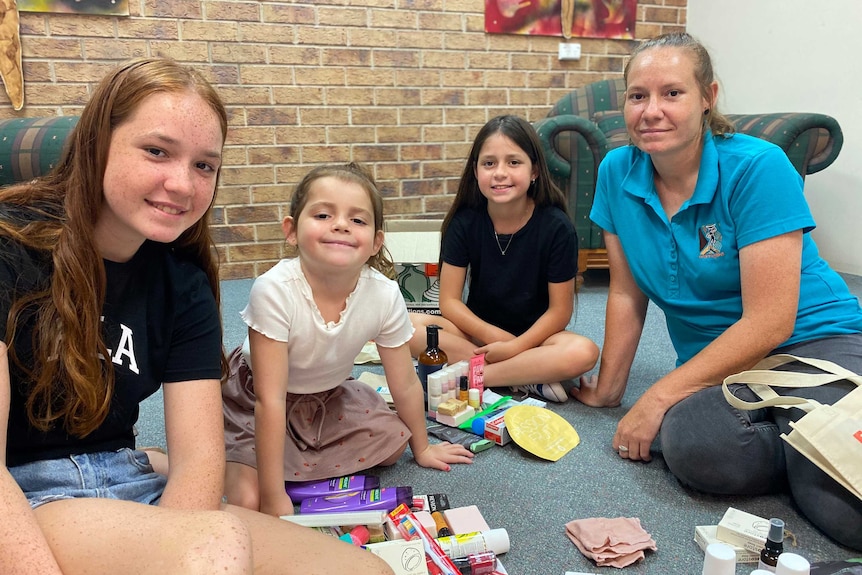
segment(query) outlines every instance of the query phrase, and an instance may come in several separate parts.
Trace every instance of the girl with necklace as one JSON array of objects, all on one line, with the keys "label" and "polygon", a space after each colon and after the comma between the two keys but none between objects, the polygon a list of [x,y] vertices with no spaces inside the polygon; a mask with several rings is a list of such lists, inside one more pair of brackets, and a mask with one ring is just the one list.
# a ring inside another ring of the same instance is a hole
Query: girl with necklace
[{"label": "girl with necklace", "polygon": [[[562,402],[569,396],[562,382],[573,379],[592,369],[598,358],[598,346],[586,337],[565,330],[573,315],[575,278],[577,270],[577,235],[567,214],[565,198],[551,180],[538,137],[530,124],[519,117],[509,115],[492,118],[478,133],[465,166],[454,201],[443,222],[440,275],[440,306],[442,317],[419,314],[410,314],[416,330],[410,344],[412,354],[417,357],[425,348],[425,326],[431,323],[440,324],[439,343],[452,363],[485,353],[484,386],[490,387],[508,386],[531,392],[549,401]],[[461,300],[469,272],[469,292],[465,302]]]}]

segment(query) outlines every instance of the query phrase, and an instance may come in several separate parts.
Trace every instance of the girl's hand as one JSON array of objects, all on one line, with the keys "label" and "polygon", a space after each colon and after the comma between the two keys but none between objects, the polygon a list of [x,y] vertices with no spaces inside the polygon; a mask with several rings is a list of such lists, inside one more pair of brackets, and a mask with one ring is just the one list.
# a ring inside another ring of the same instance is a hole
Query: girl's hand
[{"label": "girl's hand", "polygon": [[294,514],[294,505],[289,495],[286,492],[282,494],[274,497],[261,497],[260,510],[263,513],[277,517]]},{"label": "girl's hand", "polygon": [[473,462],[474,454],[460,444],[452,444],[448,442],[442,442],[435,444],[430,444],[425,450],[420,453],[415,455],[415,459],[418,464],[423,467],[433,468],[444,471],[450,471],[451,467],[450,464],[455,464],[459,463],[468,464]]},{"label": "girl's hand", "polygon": [[474,355],[485,354],[485,361],[488,363],[496,363],[504,361],[513,357],[524,350],[519,349],[513,340],[501,341],[491,343],[478,348],[473,351]]},{"label": "girl's hand", "polygon": [[579,378],[580,385],[571,387],[570,392],[573,398],[588,406],[595,407],[618,407],[621,402],[621,397],[607,397],[603,394],[599,393],[598,386],[598,377],[595,373],[591,375],[584,375]]}]

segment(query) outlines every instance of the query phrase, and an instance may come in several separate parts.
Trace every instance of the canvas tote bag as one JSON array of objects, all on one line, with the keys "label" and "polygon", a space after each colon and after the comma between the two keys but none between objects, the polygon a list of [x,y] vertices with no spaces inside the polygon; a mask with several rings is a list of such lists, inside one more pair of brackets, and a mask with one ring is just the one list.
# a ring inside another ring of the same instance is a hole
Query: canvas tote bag
[{"label": "canvas tote bag", "polygon": [[[801,409],[807,413],[795,422],[790,422],[791,432],[780,436],[787,442],[862,501],[862,377],[830,361],[783,354],[766,357],[751,369],[726,377],[722,385],[724,395],[729,404],[739,409],[748,410],[770,407]],[[815,387],[846,379],[857,387],[833,405],[822,404],[814,400],[799,397],[778,395],[773,387],[792,388]],[[730,392],[728,385],[735,383],[746,384],[762,400],[749,402],[738,398]],[[795,361],[801,362],[817,368],[825,373],[806,373],[787,371],[775,371],[773,368]]]}]

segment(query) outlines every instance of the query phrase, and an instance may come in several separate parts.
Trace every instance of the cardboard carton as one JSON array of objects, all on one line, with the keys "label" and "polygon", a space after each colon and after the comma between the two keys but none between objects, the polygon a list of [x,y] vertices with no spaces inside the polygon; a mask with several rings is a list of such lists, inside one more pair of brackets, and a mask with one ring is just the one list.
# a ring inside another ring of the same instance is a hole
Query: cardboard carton
[{"label": "cardboard carton", "polygon": [[758,553],[764,547],[769,528],[769,520],[761,517],[756,516],[734,508],[730,506],[716,528],[716,537],[721,541]]},{"label": "cardboard carton", "polygon": [[384,224],[385,244],[395,262],[396,278],[409,311],[439,315],[439,294],[438,265],[440,246],[440,220],[387,220]]}]

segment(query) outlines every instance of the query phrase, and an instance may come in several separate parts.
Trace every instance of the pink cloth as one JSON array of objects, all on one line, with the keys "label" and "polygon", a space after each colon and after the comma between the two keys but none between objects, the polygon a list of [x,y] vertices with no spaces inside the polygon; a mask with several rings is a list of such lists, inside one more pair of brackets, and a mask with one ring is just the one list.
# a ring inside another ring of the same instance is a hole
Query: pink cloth
[{"label": "pink cloth", "polygon": [[657,550],[655,541],[651,537],[642,527],[638,518],[619,518],[590,518],[571,521],[565,524],[567,536],[585,556],[594,561],[599,566],[610,566],[621,568],[642,560],[645,558],[644,550]]}]

